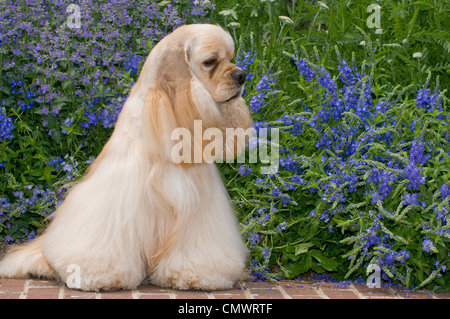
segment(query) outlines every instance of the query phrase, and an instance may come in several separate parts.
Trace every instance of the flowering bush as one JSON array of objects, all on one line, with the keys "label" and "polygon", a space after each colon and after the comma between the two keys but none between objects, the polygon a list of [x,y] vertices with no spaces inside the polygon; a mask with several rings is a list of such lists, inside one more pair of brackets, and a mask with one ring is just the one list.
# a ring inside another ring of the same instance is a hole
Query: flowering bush
[{"label": "flowering bush", "polygon": [[[271,116],[273,120],[257,121],[255,126],[277,128],[282,131],[280,169],[276,175],[259,175],[257,167],[247,167],[244,175],[239,167],[238,174],[246,177],[235,182],[234,197],[239,208],[245,211],[244,234],[252,251],[251,269],[255,278],[285,277],[292,278],[311,270],[317,273],[332,272],[342,279],[362,275],[369,264],[376,263],[382,268],[382,280],[399,282],[408,286],[422,287],[433,281],[445,287],[449,279],[446,269],[450,254],[447,244],[450,239],[449,221],[450,153],[450,112],[445,110],[445,96],[437,88],[433,94],[427,85],[417,91],[416,99],[409,100],[403,91],[393,91],[378,96],[374,94],[373,81],[375,65],[357,68],[356,62],[348,63],[337,54],[337,71],[334,77],[317,59],[316,64],[306,57],[290,55],[298,73],[299,98],[284,107],[282,116]],[[263,102],[254,116],[258,119],[277,112],[269,103]],[[267,94],[258,82],[254,80],[257,93],[247,97],[251,106],[256,97],[262,98]],[[243,181],[245,187],[237,187]]]},{"label": "flowering bush", "polygon": [[[297,10],[295,2],[251,0],[217,3],[218,9],[208,1],[111,1],[107,2],[54,0],[50,1],[27,0],[26,5],[9,0],[1,12],[0,39],[0,239],[10,244],[34,238],[45,226],[48,216],[64,198],[65,190],[63,186],[81,176],[111,134],[115,121],[149,51],[165,35],[181,24],[203,22],[223,23],[236,38],[236,63],[248,73],[243,95],[253,113],[256,131],[264,128],[279,129],[280,159],[271,174],[261,174],[262,163],[218,164],[239,214],[243,236],[250,250],[250,270],[254,278],[295,278],[307,272],[330,273],[338,279],[366,278],[366,268],[372,263],[381,266],[383,281],[396,282],[412,287],[450,287],[450,276],[446,269],[450,260],[447,244],[450,238],[450,112],[445,90],[441,91],[436,81],[407,79],[403,75],[417,68],[388,70],[385,59],[393,54],[368,34],[354,56],[342,46],[331,56],[329,48],[343,40],[333,26],[325,42],[322,24],[337,25],[326,4],[304,1]],[[68,28],[67,20],[72,12],[65,12],[71,2],[80,7],[80,27]],[[412,84],[396,86],[399,73]],[[443,51],[438,48],[429,48],[435,57]],[[307,47],[301,54],[295,49],[303,44]],[[252,145],[260,145],[265,141],[255,140]]]}]

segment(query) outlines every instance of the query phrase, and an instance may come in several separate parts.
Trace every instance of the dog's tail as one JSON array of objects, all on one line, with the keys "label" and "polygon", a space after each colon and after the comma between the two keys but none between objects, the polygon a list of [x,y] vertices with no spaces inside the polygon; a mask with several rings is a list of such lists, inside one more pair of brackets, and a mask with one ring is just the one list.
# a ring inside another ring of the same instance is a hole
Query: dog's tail
[{"label": "dog's tail", "polygon": [[38,238],[26,244],[13,247],[9,250],[0,262],[0,278],[26,278],[31,275],[32,276],[50,278],[55,277],[55,273],[43,255],[40,243],[40,238]]}]

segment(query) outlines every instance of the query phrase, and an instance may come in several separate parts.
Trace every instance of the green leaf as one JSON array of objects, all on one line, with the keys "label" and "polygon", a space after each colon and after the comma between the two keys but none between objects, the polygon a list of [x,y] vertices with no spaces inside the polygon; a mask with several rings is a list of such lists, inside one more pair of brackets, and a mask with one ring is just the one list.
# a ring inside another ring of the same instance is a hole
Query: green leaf
[{"label": "green leaf", "polygon": [[61,140],[62,136],[61,138],[61,133],[58,131],[53,131],[51,135],[52,139],[54,140],[56,144],[60,144]]},{"label": "green leaf", "polygon": [[303,254],[307,252],[308,252],[309,248],[315,245],[311,244],[313,243],[303,243],[295,246],[295,255]]},{"label": "green leaf", "polygon": [[334,271],[338,269],[339,263],[335,260],[325,256],[319,251],[317,250],[313,250],[309,252],[310,255],[319,262],[324,269],[328,271]]},{"label": "green leaf", "polygon": [[291,263],[286,266],[285,268],[289,273],[289,278],[294,278],[309,271],[311,269],[312,263],[312,258],[309,254],[305,254],[303,258],[298,262]]}]

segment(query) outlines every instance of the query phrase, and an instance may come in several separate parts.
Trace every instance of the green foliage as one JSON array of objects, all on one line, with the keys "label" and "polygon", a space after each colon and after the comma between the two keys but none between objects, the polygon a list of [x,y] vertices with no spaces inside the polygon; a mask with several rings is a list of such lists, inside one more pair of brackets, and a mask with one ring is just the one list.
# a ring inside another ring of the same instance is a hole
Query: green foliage
[{"label": "green foliage", "polygon": [[[369,1],[258,1],[232,2],[218,6],[218,12],[238,43],[238,62],[244,67],[245,56],[254,56],[254,62],[246,68],[252,75],[245,97],[251,108],[256,105],[254,97],[267,97],[254,114],[257,127],[279,128],[280,132],[281,159],[278,173],[272,176],[260,174],[260,165],[251,166],[245,171],[232,166],[221,169],[241,216],[244,235],[252,252],[250,268],[254,277],[271,278],[283,277],[294,278],[309,271],[331,273],[338,279],[365,278],[368,265],[375,262],[382,267],[382,280],[397,282],[410,287],[432,287],[449,288],[449,277],[445,271],[449,260],[447,225],[448,199],[443,190],[450,179],[449,112],[445,89],[439,94],[440,88],[448,88],[448,33],[448,5],[437,2],[422,3],[385,1],[381,4],[381,32],[367,27]],[[411,159],[417,145],[423,145],[425,158],[419,165]],[[424,102],[425,96],[432,97],[434,107]],[[262,82],[276,82],[271,88],[263,87]],[[354,84],[347,79],[357,73]],[[312,69],[316,76],[309,76]]]}]

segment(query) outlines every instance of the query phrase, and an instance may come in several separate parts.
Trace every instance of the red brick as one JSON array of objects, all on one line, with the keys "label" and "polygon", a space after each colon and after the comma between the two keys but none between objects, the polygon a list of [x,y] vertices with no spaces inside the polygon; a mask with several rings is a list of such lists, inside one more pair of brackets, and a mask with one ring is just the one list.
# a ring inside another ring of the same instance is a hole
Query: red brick
[{"label": "red brick", "polygon": [[294,299],[318,299],[323,298],[317,293],[316,289],[308,283],[295,281],[288,281],[280,283],[280,285],[288,295]]},{"label": "red brick", "polygon": [[170,295],[168,294],[141,294],[139,297],[139,299],[170,299]]},{"label": "red brick", "polygon": [[235,289],[221,290],[212,292],[213,296],[217,299],[246,299],[246,296],[244,291],[242,288],[238,289],[234,288]]},{"label": "red brick", "polygon": [[434,298],[441,299],[450,299],[450,292],[440,292],[433,294]]},{"label": "red brick", "polygon": [[21,293],[24,289],[25,284],[26,280],[24,279],[0,279],[0,291],[5,292],[13,293],[16,292]]},{"label": "red brick", "polygon": [[256,288],[274,288],[278,286],[278,283],[269,282],[251,281],[247,281],[249,282],[245,282],[244,286],[249,289]]},{"label": "red brick", "polygon": [[175,291],[176,290],[172,291],[175,293],[176,297],[176,299],[208,299],[207,293],[203,291],[196,291],[188,290],[184,291],[180,290]]},{"label": "red brick", "polygon": [[[425,290],[413,291],[410,290],[405,288],[397,288],[399,289],[394,289],[395,291],[395,295],[401,298],[406,299],[428,299],[439,298],[439,294],[434,294],[430,291]],[[450,297],[450,294],[447,296]]]},{"label": "red brick", "polygon": [[254,299],[284,299],[284,297],[280,290],[271,288],[267,288],[269,289],[252,289],[251,291],[251,295],[252,295]]},{"label": "red brick", "polygon": [[163,288],[149,284],[144,284],[142,285],[141,285],[137,288],[138,294],[139,299],[170,299],[170,294],[169,289],[165,288]]},{"label": "red brick", "polygon": [[29,287],[34,287],[32,288],[39,287],[60,287],[60,283],[56,282],[58,281],[47,280],[31,279],[28,284],[29,284]]},{"label": "red brick", "polygon": [[333,289],[327,288],[329,289],[324,289],[323,291],[326,296],[331,299],[359,299],[359,296],[354,293],[353,291],[344,289]]},{"label": "red brick", "polygon": [[385,287],[377,288],[370,288],[365,285],[361,284],[354,284],[354,287],[366,298],[370,299],[391,298],[395,298],[395,296],[389,289]]},{"label": "red brick", "polygon": [[399,291],[395,294],[398,296],[405,299],[433,299],[433,295],[428,292],[422,291],[417,292],[405,291]]},{"label": "red brick", "polygon": [[101,292],[101,299],[132,299],[132,294],[131,290],[118,290],[116,291],[109,291]]},{"label": "red brick", "polygon": [[349,288],[342,288],[337,286],[340,284],[332,283],[322,283],[318,284],[318,286],[327,297],[331,299],[359,299],[359,296]]},{"label": "red brick", "polygon": [[157,286],[145,284],[146,285],[140,285],[137,289],[140,293],[145,294],[165,294],[169,293],[169,289],[165,288],[162,288]]},{"label": "red brick", "polygon": [[26,299],[58,299],[59,297],[59,293],[60,289],[59,287],[55,288],[51,287],[53,288],[29,288],[26,297]]},{"label": "red brick", "polygon": [[96,293],[94,292],[90,292],[78,290],[70,289],[66,287],[64,289],[64,294],[63,298],[66,299],[96,299]]},{"label": "red brick", "polygon": [[21,294],[22,293],[16,292],[8,292],[0,291],[0,299],[19,299]]}]

